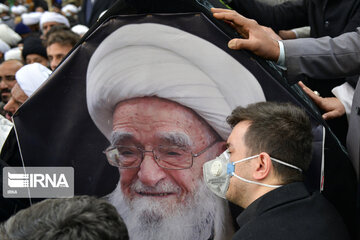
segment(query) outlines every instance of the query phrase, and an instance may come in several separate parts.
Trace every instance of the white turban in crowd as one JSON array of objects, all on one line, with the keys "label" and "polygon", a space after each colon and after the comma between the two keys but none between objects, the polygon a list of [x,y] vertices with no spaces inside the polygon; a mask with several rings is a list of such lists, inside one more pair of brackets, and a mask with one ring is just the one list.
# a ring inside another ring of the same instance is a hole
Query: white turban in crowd
[{"label": "white turban in crowd", "polygon": [[0,52],[4,53],[8,51],[9,49],[10,51],[10,47],[7,43],[0,39]]},{"label": "white turban in crowd", "polygon": [[10,46],[15,46],[21,40],[21,36],[18,34],[7,25],[5,24],[0,24],[0,39],[2,40]]},{"label": "white turban in crowd", "polygon": [[15,6],[15,5],[11,7],[11,12],[17,15],[20,15],[27,12],[27,8],[25,6],[21,5]]},{"label": "white turban in crowd", "polygon": [[71,28],[71,32],[72,31],[80,36],[83,36],[89,29],[88,27],[84,25],[79,24],[74,26]]},{"label": "white turban in crowd", "polygon": [[34,25],[39,23],[40,21],[40,19],[43,14],[42,12],[31,12],[29,13],[24,13],[21,15],[22,21],[24,24],[29,26],[30,25]]},{"label": "white turban in crowd", "polygon": [[79,9],[73,4],[69,4],[65,5],[64,7],[62,7],[61,11],[67,16],[72,16],[70,15],[75,14],[79,12]]},{"label": "white turban in crowd", "polygon": [[6,5],[2,3],[0,3],[0,13],[7,12],[9,12],[9,7]]},{"label": "white turban in crowd", "polygon": [[38,88],[39,88],[41,84],[47,80],[51,73],[51,71],[46,67],[41,64],[37,63],[32,63],[34,64],[29,64],[24,66],[17,71],[15,75],[16,80],[20,87],[25,93],[29,98]]},{"label": "white turban in crowd", "polygon": [[68,27],[70,27],[70,24],[67,18],[64,16],[58,13],[54,12],[46,12],[42,14],[40,21],[40,27],[41,31],[43,28],[43,24],[49,22],[55,22],[66,25]]},{"label": "white turban in crowd", "polygon": [[14,59],[17,60],[22,61],[22,52],[20,48],[18,47],[14,48],[13,48],[9,50],[5,53],[4,58],[5,61]]},{"label": "white turban in crowd", "polygon": [[231,56],[213,44],[203,39],[178,29],[160,24],[146,23],[126,25],[113,32],[99,45],[90,60],[87,72],[87,104],[90,115],[99,130],[110,140],[111,132],[113,127],[112,116],[117,103],[127,99],[148,96],[155,96],[173,101],[190,108],[207,121],[210,126],[225,140],[232,131],[226,122],[226,118],[236,106],[242,106],[261,101],[265,101],[265,96],[259,83],[249,71]]}]

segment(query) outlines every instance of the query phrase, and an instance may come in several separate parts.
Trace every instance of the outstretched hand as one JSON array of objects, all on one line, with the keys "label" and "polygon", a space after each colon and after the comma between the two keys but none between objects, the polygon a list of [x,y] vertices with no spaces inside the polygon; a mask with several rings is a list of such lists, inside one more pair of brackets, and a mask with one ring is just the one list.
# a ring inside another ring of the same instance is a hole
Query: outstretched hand
[{"label": "outstretched hand", "polygon": [[339,100],[335,97],[328,97],[324,98],[318,95],[304,84],[300,81],[298,84],[304,91],[314,102],[321,109],[325,111],[325,113],[321,116],[326,120],[335,118],[340,117],[344,114],[345,114],[345,108],[341,101]]},{"label": "outstretched hand", "polygon": [[232,39],[228,44],[229,48],[237,50],[241,49],[245,49],[251,51],[255,54],[259,56],[273,61],[277,61],[279,57],[280,51],[279,45],[277,41],[279,39],[275,33],[271,34],[267,31],[266,27],[260,25],[254,20],[246,18],[239,14],[235,11],[226,9],[216,8],[212,8],[213,16],[218,19],[226,22],[231,25],[234,29],[244,37],[244,39]]}]

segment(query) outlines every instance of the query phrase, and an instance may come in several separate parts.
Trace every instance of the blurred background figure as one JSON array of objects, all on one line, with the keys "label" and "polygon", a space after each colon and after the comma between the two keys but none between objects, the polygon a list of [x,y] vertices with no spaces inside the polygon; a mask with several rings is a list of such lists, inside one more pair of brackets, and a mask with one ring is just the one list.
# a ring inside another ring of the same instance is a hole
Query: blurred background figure
[{"label": "blurred background figure", "polygon": [[30,35],[31,31],[31,29],[26,25],[22,22],[18,23],[15,27],[15,32],[21,36],[22,40],[23,40]]},{"label": "blurred background figure", "polygon": [[64,25],[68,27],[70,27],[70,24],[67,18],[64,16],[58,13],[52,12],[46,12],[41,16],[40,23],[40,28],[42,32],[42,37],[45,37],[47,33],[53,26],[60,25]]},{"label": "blurred background figure", "polygon": [[5,53],[4,56],[4,61],[13,60],[17,60],[21,62],[22,62],[22,50],[18,47],[14,47],[16,48],[12,48]]},{"label": "blurred background figure", "polygon": [[77,15],[79,11],[78,7],[77,7],[73,4],[68,4],[63,6],[61,10],[62,14],[66,16],[67,17],[69,21],[71,26],[73,26],[77,24],[78,22],[78,15]]},{"label": "blurred background figure", "polygon": [[26,100],[47,80],[51,73],[51,71],[46,67],[38,63],[33,63],[24,66],[17,71],[15,77],[17,82],[14,86],[11,91],[11,97],[7,103],[4,107],[4,110],[7,112],[6,117],[11,121],[11,117]]},{"label": "blurred background figure", "polygon": [[23,24],[24,24],[30,28],[31,32],[36,33],[39,35],[40,29],[39,25],[40,19],[43,13],[41,12],[31,12],[29,13],[25,13],[21,15],[22,20]]},{"label": "blurred background figure", "polygon": [[2,3],[0,3],[0,15],[1,23],[3,23],[7,25],[11,28],[14,29],[15,26],[14,19],[10,16],[9,11],[10,10],[8,6]]},{"label": "blurred background figure", "polygon": [[43,12],[48,11],[48,3],[44,0],[35,0],[31,1],[33,2],[33,10],[36,12]]},{"label": "blurred background figure", "polygon": [[77,34],[81,37],[90,29],[88,27],[84,25],[79,24],[74,26],[71,29],[73,32]]},{"label": "blurred background figure", "polygon": [[7,43],[10,47],[16,47],[18,43],[21,39],[21,36],[18,34],[12,29],[7,25],[5,24],[0,24],[0,39]]},{"label": "blurred background figure", "polygon": [[23,48],[22,53],[23,60],[25,64],[30,64],[36,62],[41,64],[47,67],[49,66],[49,63],[45,47],[43,45],[41,39],[33,37],[29,37],[24,40],[24,44]]},{"label": "blurred background figure", "polygon": [[64,199],[47,199],[19,212],[0,226],[0,238],[3,240],[11,240],[15,239],[20,240],[51,240],[55,239],[62,240],[70,239],[87,240],[125,240],[129,239],[126,226],[114,207],[106,201],[94,197],[84,196],[75,196],[74,198]]},{"label": "blurred background figure", "polygon": [[4,55],[9,49],[10,51],[10,46],[2,40],[0,38],[0,62],[1,64],[4,60]]},{"label": "blurred background figure", "polygon": [[17,24],[21,22],[21,15],[28,12],[28,9],[23,5],[13,5],[11,8],[11,12],[14,18],[15,25],[16,24]]}]

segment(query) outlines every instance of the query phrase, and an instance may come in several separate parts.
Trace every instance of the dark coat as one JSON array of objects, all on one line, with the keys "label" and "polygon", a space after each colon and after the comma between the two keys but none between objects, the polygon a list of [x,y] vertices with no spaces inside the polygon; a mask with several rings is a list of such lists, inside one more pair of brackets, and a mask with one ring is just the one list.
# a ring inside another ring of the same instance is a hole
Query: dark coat
[{"label": "dark coat", "polygon": [[87,0],[83,0],[83,5],[82,3],[81,11],[78,13],[79,23],[87,26],[90,27],[95,23],[102,12],[108,9],[112,6],[112,4],[116,2],[116,0],[95,0],[95,2],[92,9],[90,19],[88,23],[86,21],[86,8]]},{"label": "dark coat", "polygon": [[246,240],[250,239],[259,240],[301,240],[323,240],[345,240],[349,238],[345,225],[333,206],[319,193],[310,194],[305,187],[303,183],[292,183],[271,191],[256,200],[238,216],[237,221],[240,228],[235,234],[233,239]]},{"label": "dark coat", "polygon": [[360,24],[360,1],[356,0],[311,0],[289,1],[275,6],[271,6],[254,0],[232,0],[230,6],[244,16],[257,20],[259,24],[270,27],[276,31],[279,30],[286,30],[298,27],[307,26],[311,26],[311,37],[318,38],[316,37],[329,36],[334,37],[346,32],[354,31]]}]

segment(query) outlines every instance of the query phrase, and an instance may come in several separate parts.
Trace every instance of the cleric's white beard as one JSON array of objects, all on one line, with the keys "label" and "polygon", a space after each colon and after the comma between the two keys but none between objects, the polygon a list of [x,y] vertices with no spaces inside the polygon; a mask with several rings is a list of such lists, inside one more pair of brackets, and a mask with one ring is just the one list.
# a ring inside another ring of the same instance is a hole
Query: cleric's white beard
[{"label": "cleric's white beard", "polygon": [[130,239],[137,240],[159,240],[164,239],[195,240],[207,240],[211,236],[213,232],[216,209],[222,211],[223,207],[219,205],[219,201],[207,188],[203,181],[199,181],[198,185],[195,192],[194,197],[187,196],[183,203],[175,203],[174,206],[167,207],[167,202],[158,201],[148,197],[136,197],[131,201],[123,195],[119,184],[109,198],[110,202],[115,206],[125,222],[129,233]]}]

